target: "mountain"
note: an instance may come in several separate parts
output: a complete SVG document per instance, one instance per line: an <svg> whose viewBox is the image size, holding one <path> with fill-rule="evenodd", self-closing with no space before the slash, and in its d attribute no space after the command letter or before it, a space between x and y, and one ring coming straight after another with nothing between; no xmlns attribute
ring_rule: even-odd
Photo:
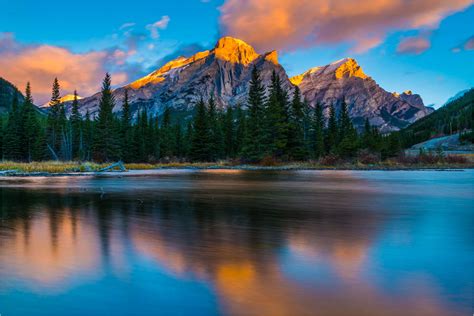
<svg viewBox="0 0 474 316"><path fill-rule="evenodd" d="M276 51L269 52L264 54L259 54L249 45L241 40L230 37L223 37L217 43L213 49L197 53L189 58L180 57L167 63L159 69L140 79L126 86L117 89L113 92L116 99L116 105L113 112L120 112L122 108L122 102L125 89L128 89L132 113L135 118L139 109L146 108L151 115L161 115L166 107L171 107L174 111L187 113L193 109L198 100L202 97L207 100L213 94L219 107L232 106L239 104L245 105L247 98L248 86L251 76L251 71L254 65L259 69L263 83L269 85L273 70L281 77L284 85L287 89L291 89L291 84L283 67L279 65ZM92 115L97 114L100 93L80 100L80 110L83 115L87 110Z"/></svg>
<svg viewBox="0 0 474 316"><path fill-rule="evenodd" d="M366 75L354 59L349 58L338 61L326 66L313 68L302 74L289 79L284 69L279 63L276 51L259 54L248 44L241 40L230 37L222 37L213 49L201 52L189 57L179 57L146 76L114 91L116 102L114 112L121 112L124 92L128 88L132 114L135 119L140 109L147 109L149 114L154 116L161 115L166 107L170 107L173 111L188 115L200 98L208 99L213 94L219 107L234 106L238 104L246 105L249 83L253 66L257 67L266 86L270 84L272 72L276 72L282 80L284 87L292 94L293 84L299 86L304 96L313 106L318 102L327 107L332 104L339 108L344 99L348 104L351 116L358 127L363 125L365 118L369 118L372 124L380 127L382 131L393 131L404 127L431 112L429 108L425 107L420 96L407 91L400 95L390 93L379 87L375 81ZM97 115L100 93L79 101L81 114L88 112L93 116Z"/></svg>
<svg viewBox="0 0 474 316"><path fill-rule="evenodd" d="M63 103L64 103L75 100L74 99L74 95L72 94L68 94L60 98L60 102ZM39 107L43 109L48 109L50 107L50 103L48 102L40 106ZM78 100L83 99L82 97L78 96Z"/></svg>
<svg viewBox="0 0 474 316"><path fill-rule="evenodd" d="M397 130L406 126L420 118L432 112L432 109L425 107L420 96L409 91L400 94L387 92L382 88L370 77L364 73L362 69L354 59L346 58L324 66L316 67L290 79L292 83L299 86L304 97L313 106L318 103L324 106L327 114L330 105L334 105L337 111L345 100L351 116L356 126L362 127L367 117L371 124L379 127L381 131L386 132Z"/></svg>
<svg viewBox="0 0 474 316"><path fill-rule="evenodd" d="M448 99L443 105L444 106L462 97L469 91L470 91L470 89L467 89L460 91L455 95Z"/></svg>
<svg viewBox="0 0 474 316"><path fill-rule="evenodd" d="M435 137L438 137L473 129L474 111L474 88L473 88L463 93L462 97L452 98L454 100L425 117L419 120L400 132L407 148L415 144L423 142Z"/></svg>
<svg viewBox="0 0 474 316"><path fill-rule="evenodd" d="M13 99L17 95L19 99L19 103L23 102L24 98L23 94L11 83L4 79L0 77L0 115L6 113L10 110L12 105Z"/></svg>

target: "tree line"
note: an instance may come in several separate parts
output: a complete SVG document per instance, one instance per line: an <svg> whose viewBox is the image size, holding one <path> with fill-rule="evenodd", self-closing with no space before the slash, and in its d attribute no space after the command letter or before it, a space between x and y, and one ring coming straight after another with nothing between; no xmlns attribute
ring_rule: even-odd
<svg viewBox="0 0 474 316"><path fill-rule="evenodd" d="M206 101L202 98L197 102L191 119L183 120L173 116L170 108L166 108L161 117L149 115L146 109L140 111L136 118L132 118L127 89L124 93L122 111L118 114L112 113L116 103L111 86L111 78L108 73L103 80L98 113L93 119L89 113L81 115L76 91L68 117L64 104L60 100L60 87L58 79L54 79L49 111L45 118L34 105L29 82L26 87L24 100L20 105L19 98L14 98L11 110L1 124L0 153L2 159L19 161L60 160L98 161L153 162L174 160L211 162L223 159L232 159L247 163L257 163L267 159L282 161L301 161L325 157L354 158L362 151L373 153L384 158L398 154L401 148L399 134L381 135L377 128L371 126L367 120L363 131L357 131L350 118L348 105L343 102L337 114L334 106L329 106L327 120L322 104L311 107L302 97L298 87L286 92L279 77L274 71L268 89L264 85L258 71L254 66L250 83L247 104L219 109L213 96Z"/></svg>

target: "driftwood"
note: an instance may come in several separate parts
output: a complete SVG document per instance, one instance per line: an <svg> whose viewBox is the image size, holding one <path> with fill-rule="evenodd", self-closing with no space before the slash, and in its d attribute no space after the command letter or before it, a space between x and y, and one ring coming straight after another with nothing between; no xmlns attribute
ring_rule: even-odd
<svg viewBox="0 0 474 316"><path fill-rule="evenodd" d="M122 161L120 161L106 167L102 169L98 170L98 172L103 172L115 169L115 168L119 168L121 172L126 172L127 170L124 165Z"/></svg>
<svg viewBox="0 0 474 316"><path fill-rule="evenodd" d="M58 161L59 159L56 153L52 147L48 144L47 145L47 146L50 152L55 160Z"/></svg>

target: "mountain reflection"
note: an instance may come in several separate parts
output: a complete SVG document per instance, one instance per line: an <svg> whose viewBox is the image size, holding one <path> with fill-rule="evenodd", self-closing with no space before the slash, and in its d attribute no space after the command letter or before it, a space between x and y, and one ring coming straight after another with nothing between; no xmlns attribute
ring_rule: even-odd
<svg viewBox="0 0 474 316"><path fill-rule="evenodd" d="M83 284L93 283L108 274L122 281L132 277L141 264L153 261L154 269L180 280L194 280L209 285L217 298L220 312L235 315L381 315L409 314L414 315L446 315L458 312L443 298L436 280L421 273L408 275L389 286L379 279L374 254L387 226L393 221L381 200L373 195L377 191L370 182L345 174L316 182L303 174L290 182L286 174L264 175L231 173L231 179L223 179L223 173L210 172L161 179L167 186L152 185L157 179L142 178L136 181L129 190L119 190L107 180L96 186L71 186L67 192L61 187L47 189L40 187L0 189L2 199L0 237L0 295L18 286L19 279L24 290L41 293L65 293ZM149 284L152 288L161 285Z"/></svg>

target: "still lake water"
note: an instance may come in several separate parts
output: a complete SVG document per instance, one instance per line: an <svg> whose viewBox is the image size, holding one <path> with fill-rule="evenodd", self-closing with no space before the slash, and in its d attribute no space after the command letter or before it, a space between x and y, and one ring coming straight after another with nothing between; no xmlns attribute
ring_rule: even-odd
<svg viewBox="0 0 474 316"><path fill-rule="evenodd" d="M268 172L224 170L192 171L160 171L157 175L117 178L62 177L54 178L0 179L0 312L1 316L46 315L351 315L472 315L474 278L474 171L314 171Z"/></svg>

